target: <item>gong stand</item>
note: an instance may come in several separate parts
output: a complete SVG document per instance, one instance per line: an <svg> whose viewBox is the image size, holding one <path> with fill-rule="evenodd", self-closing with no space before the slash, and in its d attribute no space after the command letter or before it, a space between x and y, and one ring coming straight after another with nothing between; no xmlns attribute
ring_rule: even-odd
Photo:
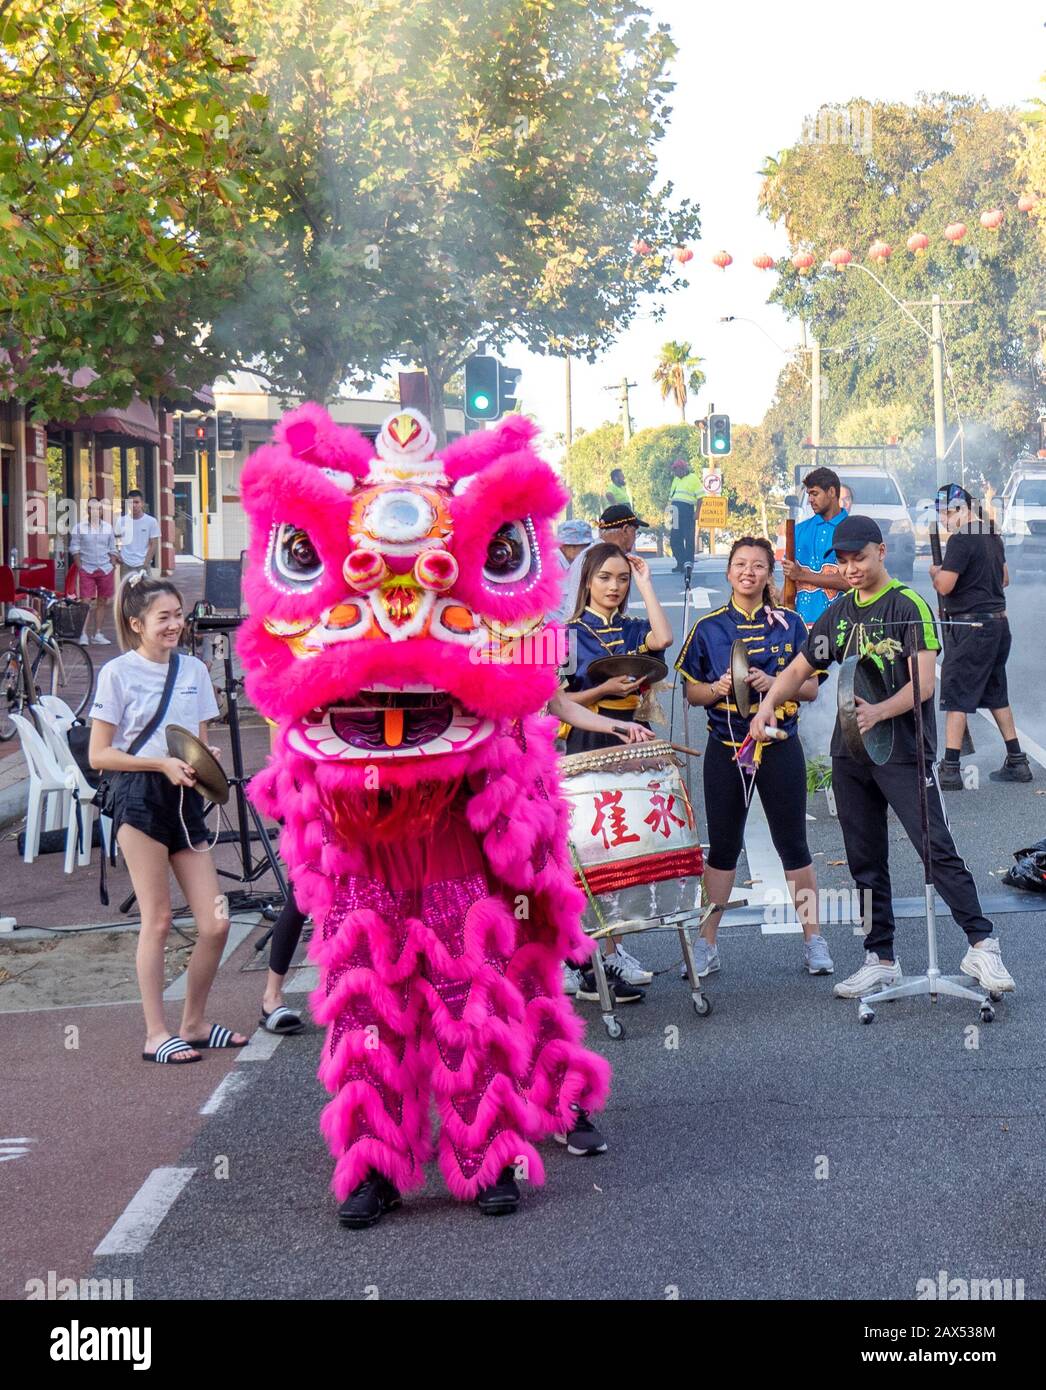
<svg viewBox="0 0 1046 1390"><path fill-rule="evenodd" d="M971 977L963 975L949 976L941 974L938 961L932 854L930 840L923 715L919 667L917 629L924 620L912 620L903 624L912 681L916 748L916 765L921 827L921 857L923 866L928 952L928 965L925 975L903 976L897 984L865 995L859 1001L858 1012L861 1023L871 1023L874 1018L873 1004L905 997L928 996L933 1004L940 994L973 1000L980 1006L982 1020L988 1021L995 1015L987 995L969 986Z"/></svg>

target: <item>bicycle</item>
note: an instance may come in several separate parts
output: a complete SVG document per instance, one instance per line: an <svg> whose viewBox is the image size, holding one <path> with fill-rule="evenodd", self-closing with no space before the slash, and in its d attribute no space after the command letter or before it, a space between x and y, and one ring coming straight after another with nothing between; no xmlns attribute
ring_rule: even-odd
<svg viewBox="0 0 1046 1390"><path fill-rule="evenodd" d="M77 717L84 716L94 694L95 672L89 653L73 639L72 629L80 615L69 602L48 589L28 588L22 591L41 600L42 617L27 607L10 605L2 627L12 630L14 640L6 650L0 650L0 742L6 742L16 734L16 726L11 717L35 702L38 692L62 698Z"/></svg>

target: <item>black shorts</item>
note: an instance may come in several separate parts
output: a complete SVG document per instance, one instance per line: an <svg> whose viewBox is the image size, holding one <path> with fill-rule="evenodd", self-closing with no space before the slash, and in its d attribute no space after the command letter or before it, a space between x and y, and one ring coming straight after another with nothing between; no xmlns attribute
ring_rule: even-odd
<svg viewBox="0 0 1046 1390"><path fill-rule="evenodd" d="M1002 709L1009 705L1008 687L1005 668L1012 641L1008 619L983 619L983 627L955 626L946 631L945 652L941 673L940 706L941 711L972 713L981 708Z"/></svg>
<svg viewBox="0 0 1046 1390"><path fill-rule="evenodd" d="M165 846L171 855L211 839L203 814L204 800L196 789L175 787L163 773L146 771L112 774L114 789L114 833L123 825L129 825ZM181 792L182 798L180 816L179 801Z"/></svg>

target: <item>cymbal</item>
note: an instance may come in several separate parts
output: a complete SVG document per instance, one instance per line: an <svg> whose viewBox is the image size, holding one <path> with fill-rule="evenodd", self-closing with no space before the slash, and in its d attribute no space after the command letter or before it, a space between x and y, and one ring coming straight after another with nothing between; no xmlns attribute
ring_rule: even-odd
<svg viewBox="0 0 1046 1390"><path fill-rule="evenodd" d="M650 654L637 653L628 655L617 655L600 658L590 663L588 671L595 684L617 677L624 676L641 680L644 686L651 685L666 678L668 669L666 663L659 658Z"/></svg>
<svg viewBox="0 0 1046 1390"><path fill-rule="evenodd" d="M195 787L212 803L224 805L229 801L230 786L224 770L199 738L183 727L171 724L165 730L168 754L191 765L196 773Z"/></svg>
<svg viewBox="0 0 1046 1390"><path fill-rule="evenodd" d="M730 668L732 691L732 700L741 718L746 719L753 713L753 691L746 678L750 668L747 650L743 639L737 638L731 645Z"/></svg>
<svg viewBox="0 0 1046 1390"><path fill-rule="evenodd" d="M894 735L894 719L886 719L877 724L865 734L861 733L857 723L856 697L872 703L880 703L890 696L882 673L873 661L852 654L841 662L837 696L839 726L851 757L865 765L882 765L889 761L893 751Z"/></svg>

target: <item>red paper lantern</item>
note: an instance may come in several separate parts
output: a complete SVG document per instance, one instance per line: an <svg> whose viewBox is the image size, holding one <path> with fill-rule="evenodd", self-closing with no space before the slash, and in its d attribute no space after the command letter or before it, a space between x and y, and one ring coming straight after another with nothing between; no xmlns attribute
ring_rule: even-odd
<svg viewBox="0 0 1046 1390"><path fill-rule="evenodd" d="M753 258L753 265L757 268L764 270L772 268L774 264L774 260L770 255L763 253Z"/></svg>
<svg viewBox="0 0 1046 1390"><path fill-rule="evenodd" d="M880 263L885 263L892 254L892 246L880 240L874 241L869 249L868 256L869 259Z"/></svg>
<svg viewBox="0 0 1046 1390"><path fill-rule="evenodd" d="M944 231L945 238L955 244L962 240L965 236L967 232L967 228L964 223L958 222L949 224Z"/></svg>
<svg viewBox="0 0 1046 1390"><path fill-rule="evenodd" d="M929 239L927 235L921 232L914 232L908 239L906 244L909 251L914 254L925 252L929 245Z"/></svg>
<svg viewBox="0 0 1046 1390"><path fill-rule="evenodd" d="M1004 211L1000 208L993 208L982 212L979 219L982 227L991 230L997 230L1004 218Z"/></svg>
<svg viewBox="0 0 1046 1390"><path fill-rule="evenodd" d="M1029 193L1021 196L1018 200L1018 208L1021 212L1030 213L1037 205L1038 199L1036 195Z"/></svg>
<svg viewBox="0 0 1046 1390"><path fill-rule="evenodd" d="M725 269L732 263L733 257L728 252L720 250L711 260L721 269Z"/></svg>
<svg viewBox="0 0 1046 1390"><path fill-rule="evenodd" d="M801 274L806 274L814 264L815 257L809 252L797 253L792 258L792 266Z"/></svg>
<svg viewBox="0 0 1046 1390"><path fill-rule="evenodd" d="M644 240L639 239L635 242L633 248L635 254L642 256L649 255L652 249L650 244Z"/></svg>
<svg viewBox="0 0 1046 1390"><path fill-rule="evenodd" d="M681 264L687 264L693 257L693 251L685 247L677 247L674 253L676 261Z"/></svg>
<svg viewBox="0 0 1046 1390"><path fill-rule="evenodd" d="M850 250L841 246L835 249L830 253L829 260L840 272L844 270L846 265L852 261L852 254Z"/></svg>

